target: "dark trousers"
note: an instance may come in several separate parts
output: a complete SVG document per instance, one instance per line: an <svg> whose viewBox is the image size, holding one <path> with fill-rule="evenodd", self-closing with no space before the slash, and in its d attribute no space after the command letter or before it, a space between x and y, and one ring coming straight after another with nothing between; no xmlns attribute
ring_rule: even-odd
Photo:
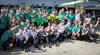
<svg viewBox="0 0 100 55"><path fill-rule="evenodd" d="M44 44L48 44L49 43L49 39L46 35L46 37L44 37L43 42Z"/></svg>
<svg viewBox="0 0 100 55"><path fill-rule="evenodd" d="M85 35L83 35L79 38L82 40L89 41L90 39L89 35L87 34Z"/></svg>
<svg viewBox="0 0 100 55"><path fill-rule="evenodd" d="M67 34L67 38L71 39L72 34Z"/></svg>
<svg viewBox="0 0 100 55"><path fill-rule="evenodd" d="M5 32L5 28L1 29L0 30L0 40L2 36L2 34Z"/></svg>
<svg viewBox="0 0 100 55"><path fill-rule="evenodd" d="M22 48L24 48L24 42L23 44L24 40L22 40L18 39L16 44L18 44L16 45Z"/></svg>
<svg viewBox="0 0 100 55"><path fill-rule="evenodd" d="M52 34L52 41L54 44L58 44L59 42L59 38L56 34Z"/></svg>
<svg viewBox="0 0 100 55"><path fill-rule="evenodd" d="M49 36L44 37L44 43L45 41L47 45L51 45L52 42L53 44L53 39L51 35L47 35Z"/></svg>
<svg viewBox="0 0 100 55"><path fill-rule="evenodd" d="M0 30L0 40L2 35L6 30L10 29L9 28L9 25L5 25L7 26L1 29Z"/></svg>
<svg viewBox="0 0 100 55"><path fill-rule="evenodd" d="M30 45L31 44L34 44L34 40L35 41L33 37L34 36L30 36L28 41Z"/></svg>
<svg viewBox="0 0 100 55"><path fill-rule="evenodd" d="M24 48L27 49L29 48L29 40L25 43L24 44L25 39L23 40L18 39L17 42L17 46L21 47L23 50Z"/></svg>
<svg viewBox="0 0 100 55"><path fill-rule="evenodd" d="M2 44L3 50L7 50L5 49L11 45L9 44L13 42L10 42L13 40L10 38L7 40Z"/></svg>
<svg viewBox="0 0 100 55"><path fill-rule="evenodd" d="M41 38L42 37L38 38L40 37L34 39L34 44L36 48L40 48L43 42L43 37Z"/></svg>
<svg viewBox="0 0 100 55"><path fill-rule="evenodd" d="M6 49L10 44L10 42L9 41L5 41L2 46L4 51L5 49L6 51Z"/></svg>
<svg viewBox="0 0 100 55"><path fill-rule="evenodd" d="M98 34L90 34L91 37L94 38L94 42L96 42L96 41L99 36Z"/></svg>
<svg viewBox="0 0 100 55"><path fill-rule="evenodd" d="M60 42L64 41L66 37L67 36L65 32L64 33L60 33L59 37L58 38Z"/></svg>

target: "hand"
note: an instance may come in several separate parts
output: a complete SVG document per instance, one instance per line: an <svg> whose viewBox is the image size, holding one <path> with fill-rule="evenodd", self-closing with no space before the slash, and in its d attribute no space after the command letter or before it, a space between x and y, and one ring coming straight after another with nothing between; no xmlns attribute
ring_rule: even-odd
<svg viewBox="0 0 100 55"><path fill-rule="evenodd" d="M58 19L61 20L61 19L62 18Z"/></svg>
<svg viewBox="0 0 100 55"><path fill-rule="evenodd" d="M67 6L66 9L67 10L68 10Z"/></svg>
<svg viewBox="0 0 100 55"><path fill-rule="evenodd" d="M34 18L34 16L31 16L31 18Z"/></svg>
<svg viewBox="0 0 100 55"><path fill-rule="evenodd" d="M100 18L98 18L98 22L100 19Z"/></svg>
<svg viewBox="0 0 100 55"><path fill-rule="evenodd" d="M21 26L17 25L16 28L17 26L17 28Z"/></svg>
<svg viewBox="0 0 100 55"><path fill-rule="evenodd" d="M13 47L13 46L12 42L9 47Z"/></svg>
<svg viewBox="0 0 100 55"><path fill-rule="evenodd" d="M50 34L46 33L47 36Z"/></svg>
<svg viewBox="0 0 100 55"><path fill-rule="evenodd" d="M4 24L5 26L6 24L6 23L0 20L0 23Z"/></svg>
<svg viewBox="0 0 100 55"><path fill-rule="evenodd" d="M93 39L90 35L90 39L93 40L94 38Z"/></svg>
<svg viewBox="0 0 100 55"><path fill-rule="evenodd" d="M8 12L8 9L6 9L6 12Z"/></svg>
<svg viewBox="0 0 100 55"><path fill-rule="evenodd" d="M27 41L24 41L24 45L26 42Z"/></svg>
<svg viewBox="0 0 100 55"><path fill-rule="evenodd" d="M84 35L83 33L82 35Z"/></svg>

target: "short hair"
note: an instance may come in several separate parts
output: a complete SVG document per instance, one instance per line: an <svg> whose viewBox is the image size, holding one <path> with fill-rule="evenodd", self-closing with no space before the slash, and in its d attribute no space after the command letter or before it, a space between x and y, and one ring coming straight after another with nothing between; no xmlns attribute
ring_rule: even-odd
<svg viewBox="0 0 100 55"><path fill-rule="evenodd" d="M34 25L32 25L32 27L37 27Z"/></svg>
<svg viewBox="0 0 100 55"><path fill-rule="evenodd" d="M44 3L41 5L46 5Z"/></svg>
<svg viewBox="0 0 100 55"><path fill-rule="evenodd" d="M58 24L55 22L51 23L54 24Z"/></svg>
<svg viewBox="0 0 100 55"><path fill-rule="evenodd" d="M99 16L96 18L100 18L100 14Z"/></svg>
<svg viewBox="0 0 100 55"><path fill-rule="evenodd" d="M24 28L28 28L26 25Z"/></svg>
<svg viewBox="0 0 100 55"><path fill-rule="evenodd" d="M61 22L64 22L64 20L61 20Z"/></svg>
<svg viewBox="0 0 100 55"><path fill-rule="evenodd" d="M70 9L70 11L73 11L73 9Z"/></svg>

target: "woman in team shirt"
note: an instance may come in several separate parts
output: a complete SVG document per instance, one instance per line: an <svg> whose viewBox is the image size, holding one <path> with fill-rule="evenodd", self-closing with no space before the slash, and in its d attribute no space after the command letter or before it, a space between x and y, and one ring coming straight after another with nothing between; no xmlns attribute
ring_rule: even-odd
<svg viewBox="0 0 100 55"><path fill-rule="evenodd" d="M75 23L75 25L72 30L72 34L71 38L77 40L75 39L79 39L80 35L80 28L78 23Z"/></svg>

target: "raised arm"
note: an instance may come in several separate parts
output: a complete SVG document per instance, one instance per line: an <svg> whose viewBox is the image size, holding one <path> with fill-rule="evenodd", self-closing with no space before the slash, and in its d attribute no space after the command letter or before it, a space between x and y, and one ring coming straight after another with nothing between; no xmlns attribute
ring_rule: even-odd
<svg viewBox="0 0 100 55"><path fill-rule="evenodd" d="M12 31L19 27L18 25L14 27L9 30Z"/></svg>
<svg viewBox="0 0 100 55"><path fill-rule="evenodd" d="M97 27L100 21L100 18L98 18L97 23L96 22L95 27Z"/></svg>

